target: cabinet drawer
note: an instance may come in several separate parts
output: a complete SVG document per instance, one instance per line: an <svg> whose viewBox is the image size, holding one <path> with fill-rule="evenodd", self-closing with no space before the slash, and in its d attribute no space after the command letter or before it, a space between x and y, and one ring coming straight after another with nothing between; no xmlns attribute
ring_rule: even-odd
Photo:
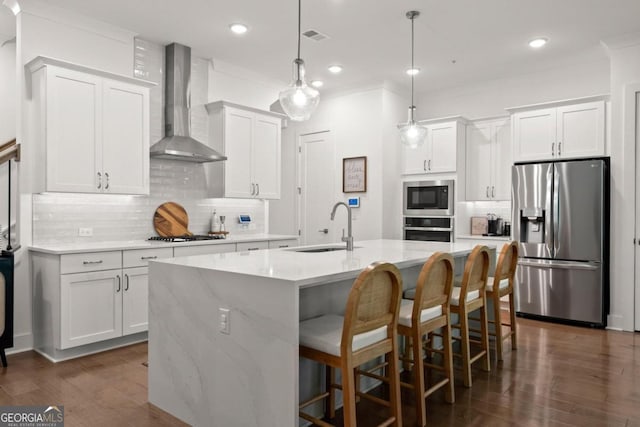
<svg viewBox="0 0 640 427"><path fill-rule="evenodd" d="M249 251L263 249L268 249L269 247L269 242L267 241L258 241L254 242L247 242L237 243L237 251L240 252L245 251Z"/></svg>
<svg viewBox="0 0 640 427"><path fill-rule="evenodd" d="M236 252L236 244L232 243L227 244L201 245L196 246L174 247L174 257L206 254L210 254L230 252Z"/></svg>
<svg viewBox="0 0 640 427"><path fill-rule="evenodd" d="M76 273L90 271L96 271L114 269L120 269L122 266L122 255L121 251L108 251L104 252L95 252L61 255L61 274Z"/></svg>
<svg viewBox="0 0 640 427"><path fill-rule="evenodd" d="M268 244L269 249L278 248L282 248L293 247L298 246L298 240L296 239L290 239L286 240L269 241Z"/></svg>
<svg viewBox="0 0 640 427"><path fill-rule="evenodd" d="M127 250L123 251L123 268L138 267L143 267L148 265L148 261L152 259L167 258L171 258L173 255L173 248L155 248L151 249L147 249Z"/></svg>

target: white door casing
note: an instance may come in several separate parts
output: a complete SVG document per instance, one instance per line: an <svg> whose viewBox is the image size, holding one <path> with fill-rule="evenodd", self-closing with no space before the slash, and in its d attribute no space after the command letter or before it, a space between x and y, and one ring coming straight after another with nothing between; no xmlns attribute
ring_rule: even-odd
<svg viewBox="0 0 640 427"><path fill-rule="evenodd" d="M638 170L640 166L640 91L635 93L635 145L636 149L635 153L636 157L635 162L635 241L634 249L635 263L635 302L634 329L640 332L640 240L638 240L640 227L640 171Z"/></svg>
<svg viewBox="0 0 640 427"><path fill-rule="evenodd" d="M330 218L331 209L335 201L334 179L335 175L335 147L329 131L299 135L299 175L298 180L300 189L299 200L299 228L301 232L302 244L308 245L317 244L326 244L334 242L335 228Z"/></svg>

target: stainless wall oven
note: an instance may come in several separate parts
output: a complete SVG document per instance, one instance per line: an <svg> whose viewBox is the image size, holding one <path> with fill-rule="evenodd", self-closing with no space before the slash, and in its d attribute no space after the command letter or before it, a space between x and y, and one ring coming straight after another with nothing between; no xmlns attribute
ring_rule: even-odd
<svg viewBox="0 0 640 427"><path fill-rule="evenodd" d="M405 240L431 241L444 242L453 242L453 217L404 217L404 221L403 232Z"/></svg>
<svg viewBox="0 0 640 427"><path fill-rule="evenodd" d="M431 216L454 216L454 180L438 180L436 181L407 181L403 183L403 215L408 216L424 217Z"/></svg>

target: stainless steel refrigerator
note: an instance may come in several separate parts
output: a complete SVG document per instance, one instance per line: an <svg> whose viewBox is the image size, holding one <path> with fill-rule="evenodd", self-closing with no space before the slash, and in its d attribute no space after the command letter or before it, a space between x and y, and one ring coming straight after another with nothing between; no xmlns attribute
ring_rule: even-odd
<svg viewBox="0 0 640 427"><path fill-rule="evenodd" d="M608 312L609 270L609 158L602 158L513 165L512 173L513 237L521 243L516 278L516 312L520 315L582 324L594 327L605 327Z"/></svg>

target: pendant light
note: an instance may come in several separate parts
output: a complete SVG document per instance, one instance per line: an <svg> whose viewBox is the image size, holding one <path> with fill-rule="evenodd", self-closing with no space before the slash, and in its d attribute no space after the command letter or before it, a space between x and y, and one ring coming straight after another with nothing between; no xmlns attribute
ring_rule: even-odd
<svg viewBox="0 0 640 427"><path fill-rule="evenodd" d="M414 117L415 108L414 103L414 73L411 73L411 104L409 108L407 123L398 125L400 132L400 138L402 143L411 148L416 148L424 143L427 132L426 128L416 123ZM417 11L410 11L406 13L406 17L411 20L411 69L415 71L414 62L414 20L421 14Z"/></svg>
<svg viewBox="0 0 640 427"><path fill-rule="evenodd" d="M309 119L319 102L319 92L315 89L307 85L305 79L305 67L304 62L300 57L301 21L301 0L298 0L298 35L297 56L293 63L293 78L291 84L279 94L279 101L284 111L291 120L296 121L304 121Z"/></svg>

